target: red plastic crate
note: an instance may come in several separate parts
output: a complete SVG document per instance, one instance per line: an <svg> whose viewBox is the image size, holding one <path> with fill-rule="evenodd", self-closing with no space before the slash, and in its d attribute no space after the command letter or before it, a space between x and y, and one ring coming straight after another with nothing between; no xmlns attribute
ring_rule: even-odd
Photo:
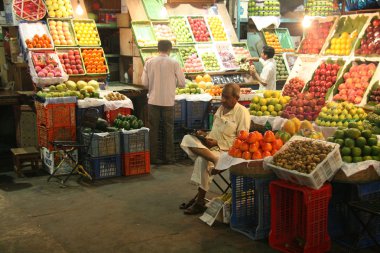
<svg viewBox="0 0 380 253"><path fill-rule="evenodd" d="M76 127L59 127L47 128L44 126L38 126L38 143L40 147L45 147L49 149L51 151L55 149L51 143L53 141L75 141L76 139Z"/></svg>
<svg viewBox="0 0 380 253"><path fill-rule="evenodd" d="M123 108L123 107L115 110L107 111L105 113L105 117L107 121L111 124L113 124L114 121L118 115L119 114L126 115L130 115L132 111L130 108Z"/></svg>
<svg viewBox="0 0 380 253"><path fill-rule="evenodd" d="M37 124L38 126L42 125L48 128L57 127L76 127L76 117L75 113L76 109L76 104L74 103L47 104L45 107L43 103L35 102L35 105L37 117Z"/></svg>
<svg viewBox="0 0 380 253"><path fill-rule="evenodd" d="M316 190L303 186L294 185L281 180L271 182L270 186L271 202L271 230L269 236L269 243L271 247L282 252L293 253L321 253L330 251L331 243L327 228L328 220L328 206L332 191L331 184L326 184L318 190Z"/></svg>
<svg viewBox="0 0 380 253"><path fill-rule="evenodd" d="M123 175L125 176L134 175L145 174L149 174L150 172L150 152L137 152L133 153L127 153L123 154Z"/></svg>

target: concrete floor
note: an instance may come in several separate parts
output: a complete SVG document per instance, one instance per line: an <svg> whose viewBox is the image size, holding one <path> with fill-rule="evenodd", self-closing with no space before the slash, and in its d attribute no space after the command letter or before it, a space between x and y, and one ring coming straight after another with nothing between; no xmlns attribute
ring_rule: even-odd
<svg viewBox="0 0 380 253"><path fill-rule="evenodd" d="M186 216L178 208L179 204L193 197L196 191L196 186L192 185L189 180L193 168L189 163L166 166L162 166L152 169L151 175L126 178L118 178L98 181L92 184L76 181L75 177L69 180L68 187L62 188L57 182L46 183L47 174L41 172L36 176L24 178L17 178L13 172L4 172L0 174L0 253L40 253L47 252L51 253L118 252L212 252L241 253L248 252L267 253L276 251L270 249L266 240L260 241L253 241L243 235L233 231L226 225L217 223L210 227L194 216ZM335 246L331 252L349 252ZM211 193L209 197L216 196Z"/></svg>

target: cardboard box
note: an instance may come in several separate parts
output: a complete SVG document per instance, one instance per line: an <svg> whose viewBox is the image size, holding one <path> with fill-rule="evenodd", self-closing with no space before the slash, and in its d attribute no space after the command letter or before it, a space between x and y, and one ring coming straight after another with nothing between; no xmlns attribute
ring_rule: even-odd
<svg viewBox="0 0 380 253"><path fill-rule="evenodd" d="M120 28L126 28L130 27L131 23L131 19L129 13L119 13L116 15L117 19L117 26Z"/></svg>
<svg viewBox="0 0 380 253"><path fill-rule="evenodd" d="M63 152L63 151L50 151L46 148L42 147L44 148L41 148L41 157L43 161L44 166L47 170L49 174L52 174L53 172L56 168L54 167L58 166L61 161L60 157ZM70 173L70 172L73 168L74 164L69 164L71 163L67 161L70 159L67 159L62 162L55 175L62 175ZM72 154L75 160L77 161L78 159L78 153L76 149ZM57 153L61 152L61 154Z"/></svg>
<svg viewBox="0 0 380 253"><path fill-rule="evenodd" d="M141 78L144 66L143 65L142 61L140 57L133 57L133 84L137 84L141 85L142 83L142 82Z"/></svg>

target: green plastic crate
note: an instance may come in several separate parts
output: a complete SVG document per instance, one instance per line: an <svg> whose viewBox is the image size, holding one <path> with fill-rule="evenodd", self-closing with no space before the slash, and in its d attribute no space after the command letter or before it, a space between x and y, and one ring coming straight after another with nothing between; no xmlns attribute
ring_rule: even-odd
<svg viewBox="0 0 380 253"><path fill-rule="evenodd" d="M152 20L168 20L169 17L168 16L166 12L162 11L163 7L164 9L164 4L163 0L143 0L143 5L149 19Z"/></svg>
<svg viewBox="0 0 380 253"><path fill-rule="evenodd" d="M153 29L150 21L133 21L132 24L132 29L136 43L139 48L148 47L156 47L157 43ZM146 44L143 44L139 41L140 39L149 40L153 43ZM153 42L154 40L155 44Z"/></svg>
<svg viewBox="0 0 380 253"><path fill-rule="evenodd" d="M275 32L278 37L280 43L283 49L284 48L289 48L294 49L294 45L292 40L288 29L286 28L278 28L274 30L276 31Z"/></svg>

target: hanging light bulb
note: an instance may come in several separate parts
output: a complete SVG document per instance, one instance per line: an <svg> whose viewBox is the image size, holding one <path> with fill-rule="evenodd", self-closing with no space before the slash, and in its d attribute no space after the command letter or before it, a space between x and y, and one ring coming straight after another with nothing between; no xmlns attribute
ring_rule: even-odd
<svg viewBox="0 0 380 253"><path fill-rule="evenodd" d="M302 22L302 26L305 28L307 28L311 26L311 18L307 17L309 16L304 16L304 18Z"/></svg>
<svg viewBox="0 0 380 253"><path fill-rule="evenodd" d="M77 6L75 11L78 16L79 14L79 16L83 15L83 11L84 12L82 7L81 6L80 1L78 0L77 2Z"/></svg>

